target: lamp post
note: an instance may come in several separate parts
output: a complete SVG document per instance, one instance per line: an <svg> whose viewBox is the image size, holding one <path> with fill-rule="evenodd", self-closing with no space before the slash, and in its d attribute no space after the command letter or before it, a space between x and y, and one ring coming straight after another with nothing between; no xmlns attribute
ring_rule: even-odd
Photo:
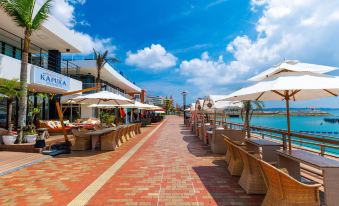
<svg viewBox="0 0 339 206"><path fill-rule="evenodd" d="M182 92L181 93L182 97L183 95L183 107L184 113L183 111L184 116L183 114L184 118L184 125L186 122L186 110L185 112L186 108L186 97L188 93L189 92L184 91Z"/></svg>

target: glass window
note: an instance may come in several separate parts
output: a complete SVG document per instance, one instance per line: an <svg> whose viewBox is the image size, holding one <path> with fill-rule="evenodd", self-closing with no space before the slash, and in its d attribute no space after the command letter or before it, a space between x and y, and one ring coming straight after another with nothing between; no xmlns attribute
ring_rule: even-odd
<svg viewBox="0 0 339 206"><path fill-rule="evenodd" d="M15 49L11 46L7 44L5 44L5 53L4 54L8 56L13 57L13 49Z"/></svg>

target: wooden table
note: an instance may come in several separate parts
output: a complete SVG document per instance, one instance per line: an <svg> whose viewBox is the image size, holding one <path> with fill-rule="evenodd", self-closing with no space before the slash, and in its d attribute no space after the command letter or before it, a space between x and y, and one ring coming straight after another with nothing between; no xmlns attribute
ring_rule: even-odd
<svg viewBox="0 0 339 206"><path fill-rule="evenodd" d="M267 162L276 162L277 160L277 153L276 155L275 151L281 149L282 146L284 146L280 143L275 142L263 139L253 138L249 138L251 139L246 139L245 142L247 143L247 147L249 151L254 151L255 153L259 153L261 147L262 153L262 159Z"/></svg>
<svg viewBox="0 0 339 206"><path fill-rule="evenodd" d="M85 133L91 137L92 145L92 149L94 152L97 142L101 140L100 139L101 136L116 130L117 128L116 127L112 128L106 128L94 131L89 132Z"/></svg>
<svg viewBox="0 0 339 206"><path fill-rule="evenodd" d="M279 150L275 152L277 152L278 156L278 168L286 168L291 176L300 181L301 179L300 167L300 163L306 164L319 169L322 170L324 186L325 200L327 206L331 206L338 205L339 201L339 161L314 154L306 151L300 150Z"/></svg>

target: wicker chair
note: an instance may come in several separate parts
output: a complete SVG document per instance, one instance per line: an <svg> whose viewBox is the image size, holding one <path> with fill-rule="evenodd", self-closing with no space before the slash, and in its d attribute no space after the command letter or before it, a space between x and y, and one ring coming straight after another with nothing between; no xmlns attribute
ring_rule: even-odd
<svg viewBox="0 0 339 206"><path fill-rule="evenodd" d="M237 148L243 162L243 171L239 180L239 185L245 190L247 194L265 194L267 190L260 168L259 164L258 155L256 156L249 153L242 148L238 147Z"/></svg>
<svg viewBox="0 0 339 206"><path fill-rule="evenodd" d="M231 141L244 141L245 137L245 131L243 130L236 130L230 129L226 129L224 130L214 130L214 134L213 134L210 146L213 153L224 154L226 154L226 148L223 140L226 135Z"/></svg>
<svg viewBox="0 0 339 206"><path fill-rule="evenodd" d="M226 136L224 139L226 147L226 151L225 158L226 163L229 164L231 157L231 151L230 153L231 148L230 150L229 140Z"/></svg>
<svg viewBox="0 0 339 206"><path fill-rule="evenodd" d="M102 136L101 137L101 150L104 151L110 151L115 150L117 146L116 141L117 131L113 131L111 132L106 134Z"/></svg>
<svg viewBox="0 0 339 206"><path fill-rule="evenodd" d="M137 134L141 134L141 123L137 123Z"/></svg>
<svg viewBox="0 0 339 206"><path fill-rule="evenodd" d="M130 139L134 137L133 132L134 129L133 128L134 125L128 125L128 134L127 132L128 136L129 140Z"/></svg>
<svg viewBox="0 0 339 206"><path fill-rule="evenodd" d="M124 140L121 142L125 142L128 141L127 132L128 134L128 128L129 127L126 126L122 127L122 138L120 139Z"/></svg>
<svg viewBox="0 0 339 206"><path fill-rule="evenodd" d="M87 150L91 149L91 140L90 136L85 134L89 130L84 129L80 131L77 129L73 129L71 130L75 140L74 145L73 144L71 150L79 150L84 151L82 150Z"/></svg>
<svg viewBox="0 0 339 206"><path fill-rule="evenodd" d="M319 190L320 184L307 185L299 182L287 174L265 162L260 160L259 163L261 169L268 189L264 200L262 204L264 206L289 206L293 205L302 206L316 206L320 205Z"/></svg>
<svg viewBox="0 0 339 206"><path fill-rule="evenodd" d="M123 142L121 140L122 128L120 128L118 127L116 131L116 135L115 140L117 147L120 147L121 146Z"/></svg>
<svg viewBox="0 0 339 206"><path fill-rule="evenodd" d="M241 159L238 147L235 145L230 141L226 140L227 141L228 141L230 148L230 156L231 156L228 167L228 170L232 176L240 176L243 170L243 163Z"/></svg>

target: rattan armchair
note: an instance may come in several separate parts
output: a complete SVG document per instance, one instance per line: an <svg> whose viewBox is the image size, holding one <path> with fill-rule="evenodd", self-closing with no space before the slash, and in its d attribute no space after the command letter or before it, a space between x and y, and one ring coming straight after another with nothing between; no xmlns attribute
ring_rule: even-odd
<svg viewBox="0 0 339 206"><path fill-rule="evenodd" d="M265 162L260 160L259 162L263 175L265 181L268 189L264 200L261 206L289 206L293 205L302 206L316 206L320 205L319 190L320 184L307 185L300 182L296 180L287 174L280 170Z"/></svg>
<svg viewBox="0 0 339 206"><path fill-rule="evenodd" d="M247 194L265 194L267 190L265 182L263 178L261 170L259 164L259 155L256 156L251 154L240 147L237 147L238 150L240 155L243 162L243 170L241 176L239 180L239 185L245 190Z"/></svg>
<svg viewBox="0 0 339 206"><path fill-rule="evenodd" d="M226 136L224 139L224 141L226 146L226 150L225 159L226 163L229 164L231 157L231 150L230 152L231 148L230 150L229 140Z"/></svg>
<svg viewBox="0 0 339 206"><path fill-rule="evenodd" d="M243 170L243 163L240 155L238 146L235 145L230 141L226 139L226 141L228 141L230 148L229 146L230 152L230 159L228 167L228 170L232 176L240 176Z"/></svg>
<svg viewBox="0 0 339 206"><path fill-rule="evenodd" d="M117 146L116 141L115 139L117 135L117 131L113 131L111 132L106 134L100 137L101 139L101 150L104 151L108 151L115 150Z"/></svg>
<svg viewBox="0 0 339 206"><path fill-rule="evenodd" d="M89 131L85 129L80 130L80 131L77 129L73 129L71 130L75 140L74 144L71 149L74 150L86 150L91 149L91 140L90 136L85 133Z"/></svg>
<svg viewBox="0 0 339 206"><path fill-rule="evenodd" d="M121 146L123 142L122 141L122 128L118 127L116 131L116 135L115 139L117 147L120 147Z"/></svg>

